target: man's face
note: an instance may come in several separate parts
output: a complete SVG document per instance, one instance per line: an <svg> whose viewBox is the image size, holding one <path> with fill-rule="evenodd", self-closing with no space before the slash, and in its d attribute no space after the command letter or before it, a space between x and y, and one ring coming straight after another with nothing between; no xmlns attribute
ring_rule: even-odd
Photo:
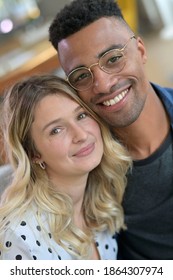
<svg viewBox="0 0 173 280"><path fill-rule="evenodd" d="M107 51L113 48L122 49L127 42L128 44L124 51L124 57L125 65L121 72L109 74L104 72L98 65L92 66L91 70L93 74L93 82L87 90L78 91L79 96L102 118L110 125L113 127L125 127L137 120L144 106L147 95L148 82L145 76L144 69L144 65L146 61L146 55L144 45L140 38L129 40L129 39L133 34L122 22L114 18L101 18L72 35L61 41L58 45L58 50L60 62L67 76L75 69L82 66L89 67L98 62L99 58Z"/></svg>

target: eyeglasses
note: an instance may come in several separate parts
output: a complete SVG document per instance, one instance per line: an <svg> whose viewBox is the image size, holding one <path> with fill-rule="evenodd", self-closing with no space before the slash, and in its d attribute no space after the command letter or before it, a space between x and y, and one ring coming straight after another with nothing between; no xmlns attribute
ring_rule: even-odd
<svg viewBox="0 0 173 280"><path fill-rule="evenodd" d="M67 80L72 87L77 90L80 91L86 90L90 88L93 83L94 79L93 72L92 74L91 68L97 65L101 68L100 69L109 74L121 72L124 67L125 67L126 61L124 53L124 51L128 44L132 39L137 39L133 35L121 49L113 49L108 51L101 56L98 62L93 64L88 67L79 67L71 71L67 77Z"/></svg>

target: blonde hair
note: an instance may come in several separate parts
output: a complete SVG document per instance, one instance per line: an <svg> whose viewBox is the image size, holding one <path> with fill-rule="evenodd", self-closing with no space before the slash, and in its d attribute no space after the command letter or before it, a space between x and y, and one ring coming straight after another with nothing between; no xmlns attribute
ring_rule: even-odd
<svg viewBox="0 0 173 280"><path fill-rule="evenodd" d="M0 217L6 217L0 223L0 237L4 232L4 226L10 220L14 220L21 215L32 205L36 205L37 211L37 217L41 225L41 214L46 212L48 219L48 224L51 232L56 242L61 244L67 251L69 248L63 244L68 243L74 250L69 252L74 254L80 259L86 259L90 257L90 252L89 248L91 244L93 236L93 231L102 231L107 229L112 233L118 232L124 225L124 221L123 210L121 204L126 183L126 173L131 164L131 160L123 146L112 138L111 134L108 128L80 99L72 88L62 79L53 75L44 75L42 76L34 76L23 81L16 83L7 93L4 100L1 120L3 119L2 127L4 134L4 141L6 145L7 156L14 169L14 176L11 184L4 193L2 197L0 212ZM67 95L81 105L99 124L103 138L104 148L104 153L100 165L90 172L83 202L84 216L88 228L88 232L84 232L75 226L73 222L73 206L71 198L55 191L46 173L38 165L34 164L32 160L37 151L30 135L30 129L33 121L34 109L37 103L43 98L48 95L62 93Z"/></svg>

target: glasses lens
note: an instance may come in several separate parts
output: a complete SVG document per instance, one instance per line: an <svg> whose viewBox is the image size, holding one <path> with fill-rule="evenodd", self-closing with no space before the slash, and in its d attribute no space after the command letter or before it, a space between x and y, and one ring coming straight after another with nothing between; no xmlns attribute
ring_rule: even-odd
<svg viewBox="0 0 173 280"><path fill-rule="evenodd" d="M120 51L116 50L112 50L103 55L100 59L100 63L99 61L100 66L105 72L110 73L116 73L121 71L125 65L125 59L124 54Z"/></svg>
<svg viewBox="0 0 173 280"><path fill-rule="evenodd" d="M90 69L84 68L74 70L68 77L68 80L69 82L72 86L73 87L78 90L84 90L90 87L92 83L92 73L88 70Z"/></svg>

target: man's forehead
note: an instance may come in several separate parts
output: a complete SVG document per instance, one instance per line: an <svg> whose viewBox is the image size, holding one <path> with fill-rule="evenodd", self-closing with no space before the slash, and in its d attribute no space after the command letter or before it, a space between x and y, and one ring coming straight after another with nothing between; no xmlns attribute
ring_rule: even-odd
<svg viewBox="0 0 173 280"><path fill-rule="evenodd" d="M123 24L121 24L114 18L103 18L98 20L83 28L79 31L60 41L58 45L58 49L59 59L62 66L66 73L68 73L75 68L81 66L86 66L93 63L93 59L98 59L103 53L109 50L114 47L120 47L121 45L129 36L126 28L123 28ZM124 32L121 31L124 29Z"/></svg>

